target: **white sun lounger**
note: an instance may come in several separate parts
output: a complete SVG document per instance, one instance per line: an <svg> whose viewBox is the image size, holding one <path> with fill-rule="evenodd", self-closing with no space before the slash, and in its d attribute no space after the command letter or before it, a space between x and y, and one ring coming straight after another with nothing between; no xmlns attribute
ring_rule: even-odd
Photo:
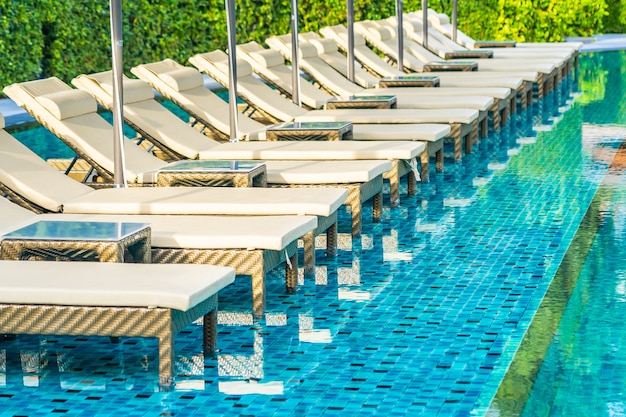
<svg viewBox="0 0 626 417"><path fill-rule="evenodd" d="M521 100L522 108L526 108L528 97L532 97L532 89L533 81L525 81L521 75L516 77L508 73L479 73L475 72L435 72L429 73L440 77L440 89L464 87L488 87L509 88L514 91ZM405 75L406 73L393 66L378 55L368 46L364 37L358 33L354 33L354 51L355 59L368 71L380 77L387 77ZM343 25L334 25L321 28L320 33L325 37L333 40L344 53L348 50L348 39L347 28ZM536 81L537 73L527 73L528 76L534 74ZM515 112L514 105L511 112Z"/></svg>
<svg viewBox="0 0 626 417"><path fill-rule="evenodd" d="M499 43L501 47L526 49L524 48L539 49L553 49L560 50L579 51L583 44L582 42L518 42L512 41L508 43ZM450 38L452 38L453 28L449 17L445 14L439 13L432 9L427 9L427 18L434 28L440 31ZM457 42L462 45L470 49L474 49L483 47L498 48L498 42L488 41L477 41L472 38L457 28ZM415 11L408 13L409 16L414 14L421 19L423 11Z"/></svg>
<svg viewBox="0 0 626 417"><path fill-rule="evenodd" d="M537 59L541 60L550 59L556 62L561 61L568 61L574 58L577 53L576 51L568 48L563 49L551 48L523 48L519 49L513 48L496 48L485 50L469 49L453 41L441 32L429 20L428 35L428 48L442 58L447 59L470 57L472 54L489 53L493 59ZM415 12L403 14L403 26L408 37L422 45L423 45L423 20L421 15ZM386 19L391 25L397 25L397 19L395 15Z"/></svg>
<svg viewBox="0 0 626 417"><path fill-rule="evenodd" d="M153 337L158 338L159 384L166 386L173 383L174 345L175 334L199 318L203 318L204 330L203 344L206 355L212 355L216 349L218 292L234 281L235 269L208 265L167 265L81 262L50 262L0 261L0 333L8 334Z"/></svg>
<svg viewBox="0 0 626 417"><path fill-rule="evenodd" d="M478 110L482 137L487 135L487 112L491 112L494 117L494 129L499 129L500 123L500 112L507 108L511 94L511 90L498 92L500 97L481 92L479 88L473 90L473 94L466 93L453 96L440 93L438 88L379 88L378 83L380 79L364 70L357 72L364 84L359 85L350 81L347 77L346 59L339 51L334 41L320 37L312 32L302 33L299 45L300 55L299 66L309 77L326 90L337 96L346 97L353 95L396 95L398 109L445 109L449 110L460 108ZM291 52L290 36L286 35L270 37L266 42L271 45L286 58ZM253 46L249 44L246 49L250 50ZM505 99L500 100L503 94ZM249 63L254 60L248 59Z"/></svg>
<svg viewBox="0 0 626 417"><path fill-rule="evenodd" d="M313 234L317 224L317 218L312 216L217 216L197 215L193 216L163 215L123 215L45 213L39 214L11 202L5 198L0 198L0 236L38 221L91 222L130 222L151 224L151 263L197 263L233 267L239 275L251 275L252 295L252 311L257 316L261 316L265 308L265 274L283 263L285 270L287 292L295 290L298 263L297 241ZM312 254L305 253L305 271L310 272L314 267L315 259L310 259ZM39 175L47 175L54 170L42 161L43 165ZM330 242L328 246L332 255L335 251L336 242ZM38 184L35 178L31 183L34 189ZM337 230L333 230L333 239Z"/></svg>
<svg viewBox="0 0 626 417"><path fill-rule="evenodd" d="M309 215L319 218L315 234L326 231L328 250L334 252L336 237L337 210L347 198L347 190L330 188L295 188L291 189L237 188L167 187L145 188L133 187L127 188L93 189L70 178L49 166L30 150L5 131L0 129L0 182L2 190L15 201L38 212L69 213L77 214L192 215L273 216ZM305 261L314 259L313 233L305 239Z"/></svg>
<svg viewBox="0 0 626 417"><path fill-rule="evenodd" d="M471 151L471 145L477 141L480 111L476 110L455 108L443 110L423 109L419 110L405 109L364 109L341 109L341 120L349 120L363 131L375 131L380 132L378 137L391 136L391 141L395 138L386 127L401 124L409 124L413 126L422 123L446 123L450 125L451 131L450 135L455 141L455 149L459 149L455 157L459 158L462 139L466 139L466 152ZM300 107L288 99L275 93L272 88L253 75L252 66L242 59L237 61L238 91L240 96L257 110L276 121L307 121L309 116L314 116L319 110L307 110ZM210 53L200 54L191 57L190 61L200 70L207 73L223 85L228 86L228 70L227 66L228 58L222 51L215 51ZM325 119L318 119L317 121L331 120L338 121L336 113ZM484 111L481 119L486 119L486 111ZM385 127L376 128L377 124L381 124ZM356 140L361 140L361 136L357 136ZM367 125L366 129L359 125Z"/></svg>
<svg viewBox="0 0 626 417"><path fill-rule="evenodd" d="M502 60L497 61L491 60L474 61L478 63L478 71L471 71L478 73L508 73L513 76L520 76L529 81L535 82L538 87L538 98L543 98L544 94L550 90L560 74L559 69L553 63L538 61ZM389 26L384 27L373 21L361 21L355 23L354 29L359 33L370 43L391 59L397 60L397 43L395 29ZM439 57L406 37L404 45L405 50L404 61L405 66L412 71L425 72L426 64L441 61Z"/></svg>
<svg viewBox="0 0 626 417"><path fill-rule="evenodd" d="M243 59L237 61L238 94L246 101L259 110L280 121L285 121L307 114L308 110L304 109L285 97L269 94L272 88L254 75L251 65ZM419 114L422 110L443 110L453 112L457 109L474 109L484 116L494 103L494 98L486 96L460 96L452 100L445 97L431 97L424 99L407 94L397 96L397 109L415 109L415 114ZM224 51L216 50L211 52L199 54L190 57L189 61L201 71L206 73L225 87L229 86L228 56ZM347 82L347 89L338 88L333 93L338 96L347 97L364 90L350 82L331 68L325 67L327 71L334 73ZM436 123L449 123L449 118L442 118L432 120ZM317 56L316 48L309 48L313 55ZM301 43L301 57L305 55L302 48L307 47ZM358 114L357 108L354 114Z"/></svg>
<svg viewBox="0 0 626 417"><path fill-rule="evenodd" d="M319 186L344 188L348 190L349 196L345 204L351 208L353 236L358 236L361 230L362 206L368 200L373 199L372 209L374 220L379 221L382 207L383 174L392 169L391 162L378 160L325 161L316 160L278 160L265 162L267 174L267 184L272 187L288 187ZM153 89L141 80L130 80L124 76L125 96L124 111L125 117L136 130L161 149L174 150L173 154L179 158L199 159L199 154L212 156L211 151L216 143L188 125L155 100ZM91 94L106 108L112 109L111 83L113 74L108 71L91 75L83 74L72 81L75 85Z"/></svg>
<svg viewBox="0 0 626 417"><path fill-rule="evenodd" d="M392 171L384 175L390 182L390 194L392 203L399 200L399 179L405 174L410 185L415 178L414 174L406 175L413 172L410 164L405 163L423 155L426 146L422 143L409 143L399 140L393 140L392 129L382 130L386 126L381 125L377 132L381 137L390 137L391 140L359 141L334 141L330 142L308 141L290 141L270 142L256 139L263 139L268 126L239 113L239 134L249 140L229 145L234 153L237 149L243 156L231 155L233 159L333 160L382 159L391 161L393 166ZM220 132L228 137L230 133L228 104L204 86L202 75L197 69L183 66L170 58L157 62L139 65L130 70L137 76L145 81L165 97L174 102L201 123L209 128ZM427 137L443 138L449 135L449 126L436 125L420 131ZM353 134L357 139L363 131L373 125L353 125ZM419 139L413 136L412 140Z"/></svg>

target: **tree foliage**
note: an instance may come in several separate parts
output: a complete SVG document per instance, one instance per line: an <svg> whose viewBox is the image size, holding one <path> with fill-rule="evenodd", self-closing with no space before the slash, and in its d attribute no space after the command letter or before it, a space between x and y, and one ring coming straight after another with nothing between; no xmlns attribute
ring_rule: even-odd
<svg viewBox="0 0 626 417"><path fill-rule="evenodd" d="M0 63L0 82L4 85L40 77L57 76L66 81L81 73L91 73L110 69L110 41L109 2L105 0L83 1L59 0L0 0L0 52L4 58ZM603 32L605 27L613 32L623 32L626 19L622 0L466 0L458 3L459 28L476 39L514 39L520 41L561 41L566 36L587 36ZM127 73L132 66L169 57L183 63L193 54L218 49L227 49L225 4L223 0L128 0L123 2L124 67ZM236 26L238 44L253 40L261 43L270 35L291 32L291 0L236 0ZM298 23L300 31L317 31L323 26L346 23L345 0L298 0ZM384 18L395 14L395 0L378 1L354 0L355 20ZM432 0L428 6L451 16L453 0ZM404 11L420 10L422 0L404 0Z"/></svg>

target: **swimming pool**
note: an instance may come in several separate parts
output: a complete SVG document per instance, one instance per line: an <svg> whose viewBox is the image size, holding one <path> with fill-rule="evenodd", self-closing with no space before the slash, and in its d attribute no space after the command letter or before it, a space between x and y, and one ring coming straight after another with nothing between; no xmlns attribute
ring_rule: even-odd
<svg viewBox="0 0 626 417"><path fill-rule="evenodd" d="M574 295L586 272L603 270L607 251L618 252L616 247L594 252L594 247L619 236L615 231L625 203L618 184L611 193L604 190L603 180L624 136L624 92L620 81L625 55L619 51L583 55L579 97L554 107L549 97L542 105L542 117L521 119L516 127L490 136L460 164L447 163L445 174L435 174L416 199L404 199L399 208L385 208L380 224L365 219L362 238L349 239L349 215L342 212L339 256L330 260L318 256L315 277L300 276L296 294L284 294L284 271L276 270L267 277L267 314L262 321L254 322L248 307L250 295L248 279L239 279L220 296L219 352L216 358L202 358L200 327L190 326L177 336L176 388L167 391L158 389L154 357L156 345L152 340L126 339L113 346L107 338L22 337L0 345L0 416L74 415L185 416L319 416L370 415L425 416L504 415L510 408L504 405L525 397L530 408L546 399L574 395L551 389L556 378L544 369L536 370L539 391L500 397L490 409L501 383L512 384L504 377L554 277L567 277ZM563 342L547 349L544 342L545 363L566 363L556 354ZM581 310L571 301L560 314L570 324ZM580 247L573 268L558 268L571 258L570 247ZM592 246L590 239L606 232L610 235ZM566 334L559 339L574 346L575 336ZM617 375L616 365L601 375ZM619 178L621 169L613 167L611 177ZM604 222L588 220L602 213ZM581 270L580 279L569 272ZM559 320L549 317L556 328ZM578 226L589 222L589 230Z"/></svg>

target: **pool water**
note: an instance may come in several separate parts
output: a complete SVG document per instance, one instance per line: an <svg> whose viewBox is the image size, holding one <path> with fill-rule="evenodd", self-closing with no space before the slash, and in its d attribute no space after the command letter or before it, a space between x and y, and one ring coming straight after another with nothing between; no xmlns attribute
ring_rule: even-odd
<svg viewBox="0 0 626 417"><path fill-rule="evenodd" d="M262 320L252 321L249 278L241 277L221 294L217 358L204 358L201 351L201 328L192 324L176 337L176 386L168 391L157 387L156 341L130 338L113 345L108 338L24 337L0 343L0 416L80 415L177 416L344 416L351 413L361 416L430 416L523 415L618 415L623 408L620 391L626 372L619 354L622 335L619 313L626 287L620 282L625 204L623 164L612 163L626 133L622 76L626 55L620 52L583 54L577 94L552 95L534 106L535 115L521 114L515 126L490 135L459 164L447 160L444 174L431 173L431 183L421 184L418 198L403 198L400 207L390 208L387 199L381 223L373 223L365 216L362 237L349 238L349 213L341 212L339 256L328 260L319 252L315 276L300 276L296 294L284 293L284 271L279 268L267 276L267 313ZM533 330L555 329L555 341ZM575 414L561 399L578 403ZM583 405L590 407L587 413L578 412ZM528 340L536 332L540 342ZM40 136L32 146L42 146Z"/></svg>

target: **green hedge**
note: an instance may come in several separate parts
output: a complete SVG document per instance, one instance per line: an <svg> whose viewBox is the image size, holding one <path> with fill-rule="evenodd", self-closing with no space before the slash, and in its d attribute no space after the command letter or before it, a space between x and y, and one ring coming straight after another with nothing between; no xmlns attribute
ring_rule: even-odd
<svg viewBox="0 0 626 417"><path fill-rule="evenodd" d="M2 86L15 82L54 75L68 81L79 73L103 71L110 68L109 2L105 0L87 2L66 0L0 0L0 82ZM459 27L477 39L516 39L522 41L559 41L569 34L585 36L602 32L605 26L614 32L622 32L625 22L622 0L497 0L469 1L459 1ZM170 57L184 63L188 57L196 53L227 48L224 0L128 0L123 2L124 66L127 71L134 65ZM289 33L291 0L237 0L237 43L253 40L261 42L269 35ZM299 26L302 31L317 31L320 27L346 22L345 0L299 0ZM395 14L395 0L374 3L364 0L355 0L355 20L378 19ZM452 0L431 0L430 7L451 15ZM421 0L404 0L405 11L421 9Z"/></svg>

